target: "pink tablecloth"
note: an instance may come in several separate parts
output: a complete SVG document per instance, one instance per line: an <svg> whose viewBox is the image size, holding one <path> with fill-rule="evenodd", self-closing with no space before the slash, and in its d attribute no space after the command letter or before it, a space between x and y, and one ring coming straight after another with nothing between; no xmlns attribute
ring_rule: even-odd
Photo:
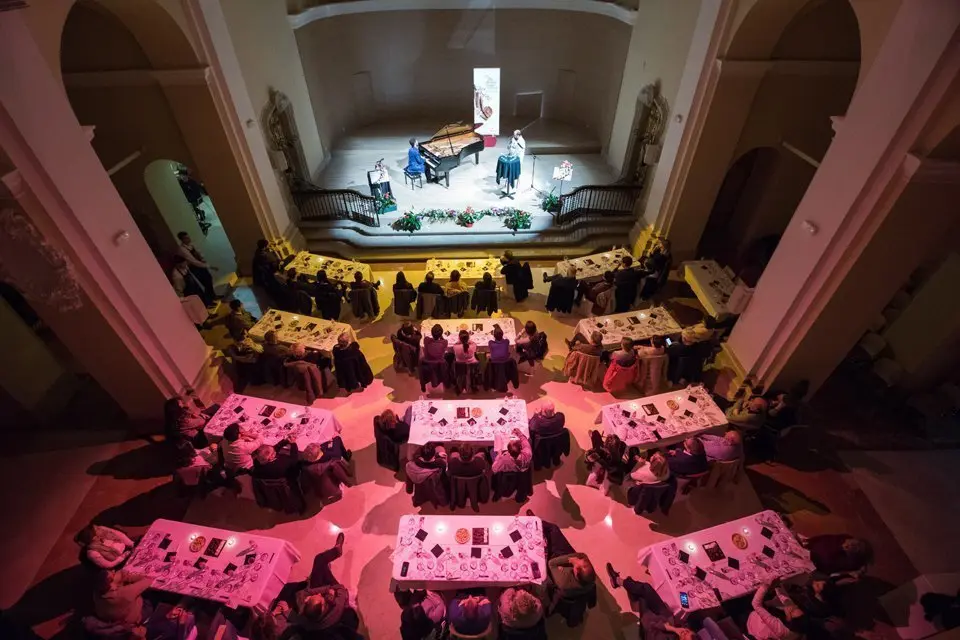
<svg viewBox="0 0 960 640"><path fill-rule="evenodd" d="M160 519L153 523L125 566L127 570L154 578L154 589L225 603L234 608L239 606L268 608L286 583L293 565L300 559L300 552L285 540Z"/></svg>

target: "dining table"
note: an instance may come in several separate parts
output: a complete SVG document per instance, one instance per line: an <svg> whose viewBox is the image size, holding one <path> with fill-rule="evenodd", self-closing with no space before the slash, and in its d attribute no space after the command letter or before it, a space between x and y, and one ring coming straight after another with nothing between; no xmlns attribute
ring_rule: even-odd
<svg viewBox="0 0 960 640"><path fill-rule="evenodd" d="M676 337L682 332L682 328L665 307L659 306L641 310L616 314L583 318L577 323L575 332L588 340L594 331L599 331L603 336L603 347L608 348L619 346L622 339L628 337L634 340L646 340L655 336Z"/></svg>
<svg viewBox="0 0 960 640"><path fill-rule="evenodd" d="M706 312L715 318L722 319L734 313L729 304L736 286L733 279L716 261L710 260L692 261L684 263L684 279L691 288Z"/></svg>
<svg viewBox="0 0 960 640"><path fill-rule="evenodd" d="M224 430L231 424L238 423L243 431L255 437L261 438L263 444L274 445L293 435L299 449L303 450L310 444L323 444L331 441L342 432L343 427L332 411L314 407L293 404L234 393L224 400L217 411L209 420L204 428L204 432L210 441L217 442L222 439Z"/></svg>
<svg viewBox="0 0 960 640"><path fill-rule="evenodd" d="M601 409L598 419L605 434L615 434L629 447L637 447L642 450L672 445L681 442L686 438L704 433L720 431L728 423L724 413L711 397L709 392L701 385L690 385L685 388L642 398L604 405Z"/></svg>
<svg viewBox="0 0 960 640"><path fill-rule="evenodd" d="M492 446L497 443L497 438L511 438L514 429L519 429L523 436L529 438L529 425L526 402L516 398L508 398L485 400L464 399L446 400L419 400L412 403L406 411L406 418L410 428L408 443L412 445L422 445L428 442L468 442L485 446Z"/></svg>
<svg viewBox="0 0 960 640"><path fill-rule="evenodd" d="M558 275L566 276L570 267L575 267L577 279L581 281L594 282L601 280L605 271L614 271L622 266L622 259L631 255L630 251L624 248L615 248L609 251L570 259L565 259L557 263L554 273Z"/></svg>
<svg viewBox="0 0 960 640"><path fill-rule="evenodd" d="M517 335L515 319L508 317L494 319L490 318L464 319L432 319L423 321L421 325L421 335L430 337L433 325L439 325L443 328L444 336L451 348L459 342L459 331L464 330L469 332L472 340L476 343L478 352L485 352L489 351L488 343L493 340L493 333L495 325L499 325L506 339L510 342L511 346L515 347Z"/></svg>
<svg viewBox="0 0 960 640"><path fill-rule="evenodd" d="M347 334L353 342L357 340L356 331L348 324L289 312L270 308L248 331L248 335L259 342L264 341L266 333L271 330L275 332L278 342L285 345L301 343L307 348L331 352L339 337L343 334Z"/></svg>
<svg viewBox="0 0 960 640"><path fill-rule="evenodd" d="M302 557L296 547L283 539L164 519L154 521L135 548L124 567L126 571L152 578L151 588L180 595L219 602L232 608L247 607L262 611L268 610L287 582L293 566Z"/></svg>
<svg viewBox="0 0 960 640"><path fill-rule="evenodd" d="M497 285L503 288L505 281L504 277L500 273L502 266L498 257L489 256L478 258L450 259L442 259L430 258L426 264L426 271L434 273L436 283L441 284L449 281L451 272L456 269L460 274L460 282L466 285L472 285L483 279L484 273L490 273Z"/></svg>
<svg viewBox="0 0 960 640"><path fill-rule="evenodd" d="M767 510L711 527L656 543L641 550L638 557L640 564L646 567L652 579L651 585L676 615L684 616L695 611L715 608L724 602L752 594L762 584L775 580L792 580L806 575L815 570L809 553L776 512Z"/></svg>
<svg viewBox="0 0 960 640"><path fill-rule="evenodd" d="M356 272L361 273L364 280L372 282L372 270L369 264L315 254L305 251L301 251L286 265L285 270L294 269L299 273L314 277L321 270L325 271L329 280L350 283L354 282Z"/></svg>
<svg viewBox="0 0 960 640"><path fill-rule="evenodd" d="M487 515L429 515L409 514L400 517L395 548L392 555L392 582L395 589L424 589L443 591L480 587L501 587L543 584L547 576L547 562L542 521L534 516Z"/></svg>

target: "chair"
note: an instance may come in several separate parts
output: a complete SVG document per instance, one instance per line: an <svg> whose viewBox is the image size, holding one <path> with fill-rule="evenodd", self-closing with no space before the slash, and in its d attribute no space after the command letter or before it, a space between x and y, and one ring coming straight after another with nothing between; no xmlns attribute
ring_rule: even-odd
<svg viewBox="0 0 960 640"><path fill-rule="evenodd" d="M296 310L300 314L309 316L313 315L313 307L314 301L306 291L302 290L295 290L294 295Z"/></svg>
<svg viewBox="0 0 960 640"><path fill-rule="evenodd" d="M655 395L665 386L667 377L668 363L669 359L665 353L660 355L647 356L640 358L639 378L637 385L641 392L644 396Z"/></svg>
<svg viewBox="0 0 960 640"><path fill-rule="evenodd" d="M639 361L635 361L632 365L625 367L613 360L607 369L604 376L602 385L604 390L611 393L619 392L631 387L635 387L639 379Z"/></svg>
<svg viewBox="0 0 960 640"><path fill-rule="evenodd" d="M421 361L419 364L419 377L421 386L421 390L425 391L426 385L430 384L436 387L442 385L446 388L450 383L451 376L449 363L445 360L440 362L430 361Z"/></svg>
<svg viewBox="0 0 960 640"><path fill-rule="evenodd" d="M301 474L301 483L305 492L313 494L326 504L336 500L342 495L340 490L341 480L330 473L329 468L333 465L340 465L348 477L351 475L344 459L336 459L328 462L308 464L303 467Z"/></svg>
<svg viewBox="0 0 960 640"><path fill-rule="evenodd" d="M513 496L518 503L526 501L533 491L533 484L532 469L528 468L526 471L520 472L515 471L511 472L498 472L493 474L493 502L499 501L502 498L507 498Z"/></svg>
<svg viewBox="0 0 960 640"><path fill-rule="evenodd" d="M709 470L697 474L685 475L677 475L678 490L681 495L689 495L695 489L706 486L711 471Z"/></svg>
<svg viewBox="0 0 960 640"><path fill-rule="evenodd" d="M259 357L258 362L261 369L261 377L266 383L278 386L285 386L286 382L286 376L284 366L284 357L275 352L269 352L265 350Z"/></svg>
<svg viewBox="0 0 960 640"><path fill-rule="evenodd" d="M427 317L438 317L438 302L444 297L438 294L426 293L420 293L417 299L416 310L416 316L418 320Z"/></svg>
<svg viewBox="0 0 960 640"><path fill-rule="evenodd" d="M472 294L471 303L471 309L478 313L486 313L490 316L499 310L499 289L479 289L475 287Z"/></svg>
<svg viewBox="0 0 960 640"><path fill-rule="evenodd" d="M491 637L493 630L493 622L491 618L491 621L487 628L480 634L472 635L463 634L457 631L452 625L448 625L448 638L452 640L485 640Z"/></svg>
<svg viewBox="0 0 960 640"><path fill-rule="evenodd" d="M307 404L312 404L316 399L324 394L328 385L324 383L324 378L323 374L317 365L303 360L296 360L284 363L288 376L292 376L297 383L299 387L305 391ZM329 373L329 369L324 370Z"/></svg>
<svg viewBox="0 0 960 640"><path fill-rule="evenodd" d="M458 396L466 390L473 392L481 390L482 385L482 377L481 366L479 362L473 363L469 363L455 362L453 379L456 391Z"/></svg>
<svg viewBox="0 0 960 640"><path fill-rule="evenodd" d="M654 513L658 508L664 515L668 515L677 494L678 484L676 478L672 477L661 483L634 485L627 490L627 500L629 505L633 507L635 514L640 515L644 513Z"/></svg>
<svg viewBox="0 0 960 640"><path fill-rule="evenodd" d="M570 382L592 389L599 389L602 385L606 369L603 364L600 357L576 351L571 351L566 358L563 369L563 374L567 376Z"/></svg>
<svg viewBox="0 0 960 640"><path fill-rule="evenodd" d="M593 584L588 591L573 597L568 597L558 596L552 611L558 613L563 617L568 627L576 627L583 623L587 610L596 606L597 602L596 584Z"/></svg>
<svg viewBox="0 0 960 640"><path fill-rule="evenodd" d="M380 420L380 416L374 417L374 429L377 465L389 469L395 472L399 472L401 460L401 444L392 439L379 428Z"/></svg>
<svg viewBox="0 0 960 640"><path fill-rule="evenodd" d="M533 456L533 469L538 470L560 466L562 457L570 455L571 441L569 429L565 428L556 434L542 435L533 432L531 446Z"/></svg>
<svg viewBox="0 0 960 640"><path fill-rule="evenodd" d="M479 504L489 502L491 491L491 477L489 471L469 476L450 475L449 480L450 487L449 502L450 509L464 508L469 500L472 510L479 513Z"/></svg>
<svg viewBox="0 0 960 640"><path fill-rule="evenodd" d="M376 294L376 289L370 288L352 289L349 293L351 308L354 316L359 319L368 316L374 319L379 315L379 304Z"/></svg>
<svg viewBox="0 0 960 640"><path fill-rule="evenodd" d="M452 296L445 296L443 303L443 311L446 316L451 317L455 315L462 318L470 304L470 295L468 291L464 291Z"/></svg>
<svg viewBox="0 0 960 640"><path fill-rule="evenodd" d="M412 461L408 461L405 466L406 476L406 491L413 494L413 506L418 507L429 502L436 508L448 505L447 490L442 480L442 473L438 470L427 471L420 468Z"/></svg>
<svg viewBox="0 0 960 640"><path fill-rule="evenodd" d="M548 312L557 311L563 313L571 313L574 306L574 300L576 292L576 280L572 278L557 278L551 282L545 307Z"/></svg>
<svg viewBox="0 0 960 640"><path fill-rule="evenodd" d="M539 622L533 627L525 629L514 629L503 625L502 622L498 625L498 640L547 640L546 627L545 619L541 618Z"/></svg>
<svg viewBox="0 0 960 640"><path fill-rule="evenodd" d="M743 459L739 458L731 461L711 461L710 466L709 473L704 484L707 488L718 488L727 484L738 484L743 467Z"/></svg>
<svg viewBox="0 0 960 640"><path fill-rule="evenodd" d="M420 188L423 189L423 173L412 173L405 169L403 170L405 186L409 180L409 182L412 190L415 190L415 186L419 183Z"/></svg>
<svg viewBox="0 0 960 640"><path fill-rule="evenodd" d="M303 513L306 507L304 497L298 481L289 480L285 478L271 479L253 478L253 490L256 501L259 506L287 513Z"/></svg>
<svg viewBox="0 0 960 640"><path fill-rule="evenodd" d="M342 297L335 291L327 290L316 293L316 304L321 317L327 320L339 320L342 308Z"/></svg>
<svg viewBox="0 0 960 640"><path fill-rule="evenodd" d="M393 365L396 372L408 372L412 374L418 370L419 362L419 348L401 340L392 334L391 341L394 352Z"/></svg>
<svg viewBox="0 0 960 640"><path fill-rule="evenodd" d="M412 289L402 289L394 291L394 313L399 316L408 317L411 315L411 306L417 298L417 290Z"/></svg>
<svg viewBox="0 0 960 640"><path fill-rule="evenodd" d="M486 390L494 389L502 393L506 393L508 389L508 383L512 383L515 390L519 387L519 370L516 361L511 359L503 362L488 362L483 374L483 385Z"/></svg>

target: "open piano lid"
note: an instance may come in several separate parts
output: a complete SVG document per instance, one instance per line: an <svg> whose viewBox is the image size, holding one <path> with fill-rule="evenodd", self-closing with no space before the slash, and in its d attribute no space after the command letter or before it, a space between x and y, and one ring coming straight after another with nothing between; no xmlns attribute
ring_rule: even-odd
<svg viewBox="0 0 960 640"><path fill-rule="evenodd" d="M440 138L450 137L466 133L472 133L478 125L474 124L463 124L462 122L446 124L432 136L431 141Z"/></svg>

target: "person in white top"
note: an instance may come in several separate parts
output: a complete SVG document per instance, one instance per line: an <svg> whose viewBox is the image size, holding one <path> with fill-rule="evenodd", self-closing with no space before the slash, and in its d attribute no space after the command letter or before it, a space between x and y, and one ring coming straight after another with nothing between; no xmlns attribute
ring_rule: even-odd
<svg viewBox="0 0 960 640"><path fill-rule="evenodd" d="M477 347L476 343L470 339L469 331L464 330L459 331L459 342L453 346L453 351L456 363L473 364L478 362L476 357Z"/></svg>
<svg viewBox="0 0 960 640"><path fill-rule="evenodd" d="M521 132L519 129L514 131L513 135L508 144L508 155L519 157L521 163L523 162L526 144Z"/></svg>
<svg viewBox="0 0 960 640"><path fill-rule="evenodd" d="M253 460L252 455L262 443L261 438L242 433L239 424L235 423L228 426L223 433L224 442L222 448L224 464L229 471L250 470L253 466Z"/></svg>
<svg viewBox="0 0 960 640"><path fill-rule="evenodd" d="M638 457L636 468L630 474L630 478L637 484L655 484L666 481L670 475L670 471L669 466L664 456L659 452L655 452L648 461Z"/></svg>
<svg viewBox="0 0 960 640"><path fill-rule="evenodd" d="M802 634L794 630L803 628L805 614L786 594L781 588L777 587L775 591L783 619L779 616L774 614L765 606L764 602L772 584L768 582L758 588L753 598L752 603L753 610L748 617L746 625L748 634L756 640L792 640L800 638Z"/></svg>

